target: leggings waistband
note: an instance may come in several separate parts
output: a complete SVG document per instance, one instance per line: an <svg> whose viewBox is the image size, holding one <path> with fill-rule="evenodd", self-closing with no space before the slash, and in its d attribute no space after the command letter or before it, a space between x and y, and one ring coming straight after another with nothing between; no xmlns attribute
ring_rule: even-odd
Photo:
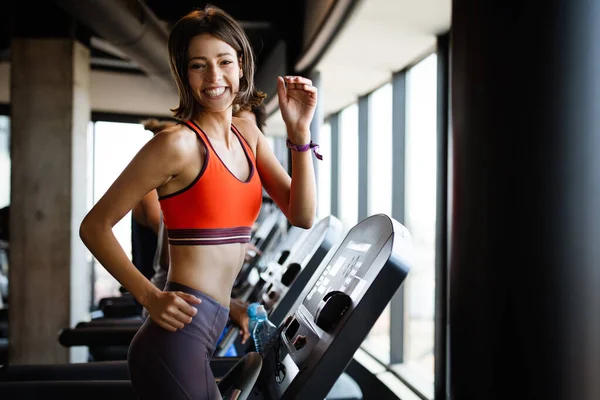
<svg viewBox="0 0 600 400"><path fill-rule="evenodd" d="M228 312L229 312L229 308L225 306L212 297L198 290L183 284L171 281L168 281L164 287L164 291L180 291L185 293L190 294L202 300L202 304L207 303L216 308L222 308Z"/></svg>
<svg viewBox="0 0 600 400"><path fill-rule="evenodd" d="M179 332L188 334L200 339L213 351L220 336L227 323L229 316L229 308L224 306L213 298L200 291L179 283L169 281L166 284L165 291L180 291L194 296L202 300L200 304L192 304L197 310L197 314L193 317L191 322L183 327Z"/></svg>

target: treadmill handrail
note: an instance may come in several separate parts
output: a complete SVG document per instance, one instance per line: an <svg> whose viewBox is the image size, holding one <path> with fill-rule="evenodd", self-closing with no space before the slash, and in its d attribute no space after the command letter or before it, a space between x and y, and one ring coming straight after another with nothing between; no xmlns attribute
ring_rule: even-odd
<svg viewBox="0 0 600 400"><path fill-rule="evenodd" d="M59 343L65 347L80 346L128 346L139 329L138 327L88 327L84 328L70 328L62 329L59 333Z"/></svg>
<svg viewBox="0 0 600 400"><path fill-rule="evenodd" d="M52 373L55 366L47 366L41 370L38 366L32 366L29 372L23 366L21 371L15 371L14 381L0 381L0 392L10 394L11 398L28 398L35 394L42 392L52 397L79 395L78 399L85 393L91 393L105 397L109 396L113 399L130 398L134 395L130 380L82 380L75 378L77 380L47 380L39 379L39 375ZM221 394L231 393L235 395L237 400L245 400L249 397L262 369L262 357L257 353L248 353L237 362L217 383ZM61 379L67 378L68 370L73 368L67 365L62 374L59 367L56 375L62 375ZM18 377L18 375L29 375L34 380L24 380L25 376ZM107 364L105 369L110 369L111 365ZM37 370L38 379L34 378ZM117 367L123 363L115 364Z"/></svg>
<svg viewBox="0 0 600 400"><path fill-rule="evenodd" d="M219 390L222 395L230 391L234 392L238 392L237 400L244 400L248 398L261 372L263 359L259 353L254 352L250 352L243 356L241 360L237 362L233 368L225 375L221 379L218 383Z"/></svg>

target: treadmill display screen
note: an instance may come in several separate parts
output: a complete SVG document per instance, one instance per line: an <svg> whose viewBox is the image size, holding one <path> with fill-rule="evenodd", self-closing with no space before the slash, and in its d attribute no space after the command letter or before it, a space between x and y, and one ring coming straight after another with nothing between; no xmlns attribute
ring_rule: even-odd
<svg viewBox="0 0 600 400"><path fill-rule="evenodd" d="M332 291L340 291L349 295L355 302L367 284L364 278L369 268L370 264L364 262L371 246L365 243L358 243L353 241L349 241L344 248L340 250L323 271L321 275L304 300L303 304L310 313L314 316L320 302L326 294Z"/></svg>

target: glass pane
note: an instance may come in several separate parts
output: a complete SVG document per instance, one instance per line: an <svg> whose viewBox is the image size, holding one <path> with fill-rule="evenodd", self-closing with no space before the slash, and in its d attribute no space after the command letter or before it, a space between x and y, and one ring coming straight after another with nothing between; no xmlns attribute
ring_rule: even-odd
<svg viewBox="0 0 600 400"><path fill-rule="evenodd" d="M121 123L99 121L95 123L94 152L94 204L100 199L136 154L152 136L151 132L145 130L141 124ZM95 262L95 296L94 303L104 297L118 295L119 284L99 263ZM122 220L117 223L113 229L114 234L127 255L131 258L131 213L129 212Z"/></svg>
<svg viewBox="0 0 600 400"><path fill-rule="evenodd" d="M437 101L436 97L437 55L432 54L407 72L407 109L405 193L405 222L412 235L414 247L414 262L405 284L406 323L405 328L405 360L403 368L411 370L409 376L419 380L416 385L425 382L429 385L433 385L434 363L434 299L435 277L435 232L436 210L436 114Z"/></svg>
<svg viewBox="0 0 600 400"><path fill-rule="evenodd" d="M323 156L323 160L320 161L313 157L314 162L318 167L318 179L317 196L318 200L317 215L319 220L331 214L331 126L326 122L321 128L319 135L319 153Z"/></svg>
<svg viewBox="0 0 600 400"><path fill-rule="evenodd" d="M388 304L361 345L361 347L374 357L383 363L388 364L390 363L390 305Z"/></svg>
<svg viewBox="0 0 600 400"><path fill-rule="evenodd" d="M369 117L369 160L368 209L369 215L380 213L391 215L392 209L392 84L388 83L372 93L370 96Z"/></svg>
<svg viewBox="0 0 600 400"><path fill-rule="evenodd" d="M340 151L339 156L339 180L340 184L339 193L339 205L340 213L339 217L343 223L345 232L352 228L358 221L358 105L355 103L342 110L340 117L339 136L339 147Z"/></svg>
<svg viewBox="0 0 600 400"><path fill-rule="evenodd" d="M4 208L10 204L10 179L11 171L10 148L10 118L7 116L0 115L0 208Z"/></svg>
<svg viewBox="0 0 600 400"><path fill-rule="evenodd" d="M392 207L392 84L388 83L372 93L369 100L369 152L368 211L369 215L380 213L391 215ZM390 362L390 306L388 305L381 315L363 343L362 347L375 357L386 364Z"/></svg>

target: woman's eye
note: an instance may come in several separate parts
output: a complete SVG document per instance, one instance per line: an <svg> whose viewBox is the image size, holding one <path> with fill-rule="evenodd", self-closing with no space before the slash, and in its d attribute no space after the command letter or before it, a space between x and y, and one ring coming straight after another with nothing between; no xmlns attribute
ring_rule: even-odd
<svg viewBox="0 0 600 400"><path fill-rule="evenodd" d="M193 69L200 69L205 67L204 65L200 64L192 64L190 68Z"/></svg>

